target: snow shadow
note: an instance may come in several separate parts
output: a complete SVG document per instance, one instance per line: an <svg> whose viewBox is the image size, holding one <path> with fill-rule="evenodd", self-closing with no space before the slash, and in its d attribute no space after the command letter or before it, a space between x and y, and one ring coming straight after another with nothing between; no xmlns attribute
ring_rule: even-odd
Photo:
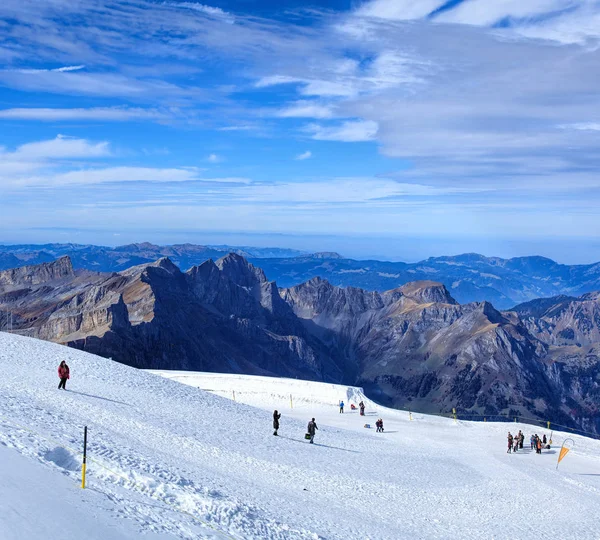
<svg viewBox="0 0 600 540"><path fill-rule="evenodd" d="M361 453L361 452L354 450L332 446L314 442L313 445L328 448L354 453ZM295 442L302 444L310 445L310 441L303 439L301 440L279 435L280 438Z"/></svg>
<svg viewBox="0 0 600 540"><path fill-rule="evenodd" d="M43 454L43 458L47 461L53 463L59 467L67 471L79 471L81 467L79 460L76 456L66 449L62 447L57 447L48 451Z"/></svg>
<svg viewBox="0 0 600 540"><path fill-rule="evenodd" d="M101 400L124 405L131 407L131 405L127 403L121 401L115 400L100 396L89 394L82 392L72 390L68 390L69 393L76 394Z"/></svg>

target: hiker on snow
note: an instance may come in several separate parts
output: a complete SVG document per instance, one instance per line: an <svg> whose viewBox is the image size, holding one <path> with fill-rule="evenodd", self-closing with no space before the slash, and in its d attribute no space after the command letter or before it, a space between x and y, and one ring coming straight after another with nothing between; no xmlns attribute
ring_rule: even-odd
<svg viewBox="0 0 600 540"><path fill-rule="evenodd" d="M513 445L513 437L511 433L509 431L508 433L508 448L507 453L511 453Z"/></svg>
<svg viewBox="0 0 600 540"><path fill-rule="evenodd" d="M520 449L523 449L524 436L521 430L519 430L518 438L519 446Z"/></svg>
<svg viewBox="0 0 600 540"><path fill-rule="evenodd" d="M60 364L58 368L58 375L60 379L60 383L59 384L58 389L62 389L66 390L66 383L69 378L70 380L70 371L68 366L64 360Z"/></svg>
<svg viewBox="0 0 600 540"><path fill-rule="evenodd" d="M339 410L340 408L339 412L342 413L344 412L344 401L342 401L344 400L340 401L339 406Z"/></svg>
<svg viewBox="0 0 600 540"><path fill-rule="evenodd" d="M383 425L383 421L380 417L380 419L378 419L376 423L377 429L376 431L380 433L383 433L384 431Z"/></svg>
<svg viewBox="0 0 600 540"><path fill-rule="evenodd" d="M276 409L273 414L273 425L274 431L273 435L278 436L279 422L281 415Z"/></svg>
<svg viewBox="0 0 600 540"><path fill-rule="evenodd" d="M361 401L359 404L360 410L360 415L363 416L365 415L365 406L364 402Z"/></svg>
<svg viewBox="0 0 600 540"><path fill-rule="evenodd" d="M318 428L314 418L312 418L312 420L308 423L307 430L307 431L310 436L310 444L313 444L314 440L315 433Z"/></svg>

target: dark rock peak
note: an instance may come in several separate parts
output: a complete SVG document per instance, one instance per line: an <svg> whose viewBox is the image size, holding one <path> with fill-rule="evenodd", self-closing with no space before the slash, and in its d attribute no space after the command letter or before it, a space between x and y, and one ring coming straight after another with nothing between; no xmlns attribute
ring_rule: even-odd
<svg viewBox="0 0 600 540"><path fill-rule="evenodd" d="M442 283L431 281L416 281L405 284L398 289L404 296L413 300L419 303L441 303L453 305L457 305L456 301Z"/></svg>
<svg viewBox="0 0 600 540"><path fill-rule="evenodd" d="M235 253L230 253L215 262L216 265L226 277L239 286L252 288L257 285L268 282L263 270L251 264L243 257Z"/></svg>
<svg viewBox="0 0 600 540"><path fill-rule="evenodd" d="M514 311L522 317L531 317L540 318L552 311L553 312L559 311L572 302L579 302L586 296L579 298L563 295L547 298L542 298L523 303L514 307L509 311Z"/></svg>
<svg viewBox="0 0 600 540"><path fill-rule="evenodd" d="M158 268L165 270L171 274L180 274L181 272L178 266L173 263L168 257L162 257L155 262L147 266Z"/></svg>
<svg viewBox="0 0 600 540"><path fill-rule="evenodd" d="M509 322L502 314L502 313L495 309L491 303L485 301L479 304L480 310L487 318L491 323L496 324L506 324Z"/></svg>

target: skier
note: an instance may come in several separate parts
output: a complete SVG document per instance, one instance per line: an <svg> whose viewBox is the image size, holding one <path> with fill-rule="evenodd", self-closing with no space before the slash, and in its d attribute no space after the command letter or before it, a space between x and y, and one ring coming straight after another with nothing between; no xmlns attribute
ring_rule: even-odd
<svg viewBox="0 0 600 540"><path fill-rule="evenodd" d="M278 436L279 422L281 415L276 409L273 414L273 425L274 431L273 435Z"/></svg>
<svg viewBox="0 0 600 540"><path fill-rule="evenodd" d="M361 401L359 404L360 410L360 414L361 416L365 416L365 406L364 402Z"/></svg>
<svg viewBox="0 0 600 540"><path fill-rule="evenodd" d="M66 383L69 378L70 380L70 371L68 366L64 360L60 364L58 368L58 375L60 379L60 382L57 389L62 389L66 390Z"/></svg>
<svg viewBox="0 0 600 540"><path fill-rule="evenodd" d="M508 433L508 448L507 453L511 453L513 445L513 437L511 433L509 431Z"/></svg>
<svg viewBox="0 0 600 540"><path fill-rule="evenodd" d="M339 412L342 413L344 412L344 401L342 401L344 400L340 401L339 406L339 410L340 408Z"/></svg>
<svg viewBox="0 0 600 540"><path fill-rule="evenodd" d="M307 431L310 436L310 444L313 444L316 430L318 429L317 425L315 421L315 418L311 418L313 419L308 423L307 430Z"/></svg>

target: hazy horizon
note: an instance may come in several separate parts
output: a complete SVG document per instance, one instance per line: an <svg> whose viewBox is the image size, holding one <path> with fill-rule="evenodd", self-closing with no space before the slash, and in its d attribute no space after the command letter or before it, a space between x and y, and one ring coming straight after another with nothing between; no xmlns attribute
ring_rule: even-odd
<svg viewBox="0 0 600 540"><path fill-rule="evenodd" d="M297 235L266 233L261 234L238 232L214 232L208 231L168 233L109 233L82 231L41 231L37 234L13 235L9 238L4 235L0 236L0 245L67 243L113 247L136 243L149 242L160 246L189 243L200 245L221 245L269 248L294 249L310 253L332 251L348 258L363 260L369 259L399 262L419 262L430 257L453 256L469 253L476 253L489 257L507 258L529 256L540 256L550 258L561 264L592 264L600 261L600 240L592 243L587 239L565 239L562 245L555 240L518 242L511 239L498 239L490 240L469 238L461 239L424 238L392 236L359 236L349 237L325 235Z"/></svg>

